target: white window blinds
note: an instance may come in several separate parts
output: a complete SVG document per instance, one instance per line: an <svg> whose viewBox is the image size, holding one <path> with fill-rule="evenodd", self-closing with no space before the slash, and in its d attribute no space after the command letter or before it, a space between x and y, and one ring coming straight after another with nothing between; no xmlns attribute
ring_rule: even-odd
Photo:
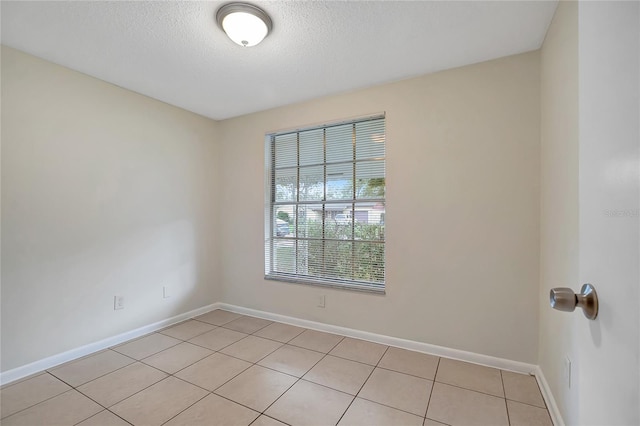
<svg viewBox="0 0 640 426"><path fill-rule="evenodd" d="M266 278L299 282L305 282L377 291L383 291L385 283L385 119L383 115L291 132L273 134L267 136L268 168L269 173L265 267Z"/></svg>

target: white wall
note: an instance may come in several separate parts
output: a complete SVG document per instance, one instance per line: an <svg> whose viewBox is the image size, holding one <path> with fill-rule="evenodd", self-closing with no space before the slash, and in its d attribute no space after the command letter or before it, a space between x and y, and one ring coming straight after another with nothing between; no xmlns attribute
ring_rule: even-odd
<svg viewBox="0 0 640 426"><path fill-rule="evenodd" d="M640 424L640 202L640 2L581 2L579 9L579 231L580 242L579 283L589 282L594 284L600 300L600 308L597 320L577 322L573 331L577 339L578 357L575 379L579 399L577 425L636 425Z"/></svg>
<svg viewBox="0 0 640 426"><path fill-rule="evenodd" d="M576 424L575 412L568 407L577 406L577 393L570 392L564 381L563 365L565 356L576 359L574 324L585 320L577 314L571 315L551 309L548 302L550 289L554 287L572 287L576 291L579 283L578 262L578 58L578 2L561 1L546 36L541 52L541 166L540 239L540 323L539 362L565 421L569 424Z"/></svg>
<svg viewBox="0 0 640 426"><path fill-rule="evenodd" d="M220 123L222 168L220 201L222 230L222 301L237 305L530 363L537 362L538 311L539 201L539 54L533 52L323 99L226 120ZM264 134L270 131L330 121L382 111L387 112L387 294L383 296L263 280L264 222ZM326 308L316 308L314 295L327 294Z"/></svg>
<svg viewBox="0 0 640 426"><path fill-rule="evenodd" d="M12 368L200 307L217 300L218 248L218 147L216 143L216 122L2 46L2 372ZM125 296L125 310L113 311L113 295ZM162 299L162 285L171 285L174 295L168 299Z"/></svg>
<svg viewBox="0 0 640 426"><path fill-rule="evenodd" d="M566 423L584 425L633 425L640 423L640 319L638 312L640 273L640 156L640 5L636 2L560 2L541 52L541 236L540 335L539 362ZM597 320L588 322L580 311L570 314L550 310L548 303L549 288L558 286L570 287L577 291L585 281L594 284L599 295L600 307ZM563 368L565 357L571 358L571 386L566 383Z"/></svg>

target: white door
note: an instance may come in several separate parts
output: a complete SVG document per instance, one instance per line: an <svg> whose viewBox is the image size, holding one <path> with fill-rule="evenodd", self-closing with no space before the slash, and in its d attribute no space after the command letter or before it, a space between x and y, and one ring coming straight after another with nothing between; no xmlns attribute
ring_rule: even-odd
<svg viewBox="0 0 640 426"><path fill-rule="evenodd" d="M597 290L600 303L599 317L594 321L583 320L576 328L577 358L573 366L579 401L579 425L640 425L640 319L638 312L640 305L640 226L640 161L639 152L640 130L640 5L639 1L621 2L604 2L579 2L579 219L580 279L582 283L591 282Z"/></svg>

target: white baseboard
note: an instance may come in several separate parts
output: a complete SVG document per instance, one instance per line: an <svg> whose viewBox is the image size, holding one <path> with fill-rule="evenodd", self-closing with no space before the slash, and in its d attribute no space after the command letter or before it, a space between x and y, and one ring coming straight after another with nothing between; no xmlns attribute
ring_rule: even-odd
<svg viewBox="0 0 640 426"><path fill-rule="evenodd" d="M552 392L546 379L541 368L537 366L535 373L536 378L543 397L545 402L552 421L555 426L565 426L564 422Z"/></svg>
<svg viewBox="0 0 640 426"><path fill-rule="evenodd" d="M158 330L193 317L197 316L218 308L220 304L214 303L176 316L123 333L61 353L46 358L0 373L0 384L4 385L39 372L113 346Z"/></svg>
<svg viewBox="0 0 640 426"><path fill-rule="evenodd" d="M338 326L281 315L233 305L225 303L218 303L217 308L265 319L316 330L338 334L382 344L448 358L515 372L534 375L540 369L535 365L506 359L455 349L394 337Z"/></svg>

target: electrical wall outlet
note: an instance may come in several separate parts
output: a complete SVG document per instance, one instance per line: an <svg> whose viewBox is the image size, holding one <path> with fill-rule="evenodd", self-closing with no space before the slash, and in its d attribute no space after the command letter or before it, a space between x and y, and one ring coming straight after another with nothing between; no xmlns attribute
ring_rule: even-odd
<svg viewBox="0 0 640 426"><path fill-rule="evenodd" d="M571 388L571 360L567 355L564 360L563 368L563 372L564 380L566 384L567 388Z"/></svg>
<svg viewBox="0 0 640 426"><path fill-rule="evenodd" d="M171 296L171 291L170 286L166 285L164 286L163 287L163 298L170 298Z"/></svg>
<svg viewBox="0 0 640 426"><path fill-rule="evenodd" d="M115 295L114 298L114 310L119 310L124 309L124 296L119 295Z"/></svg>
<svg viewBox="0 0 640 426"><path fill-rule="evenodd" d="M324 295L320 295L318 296L317 297L317 307L324 308L325 308L326 296Z"/></svg>

